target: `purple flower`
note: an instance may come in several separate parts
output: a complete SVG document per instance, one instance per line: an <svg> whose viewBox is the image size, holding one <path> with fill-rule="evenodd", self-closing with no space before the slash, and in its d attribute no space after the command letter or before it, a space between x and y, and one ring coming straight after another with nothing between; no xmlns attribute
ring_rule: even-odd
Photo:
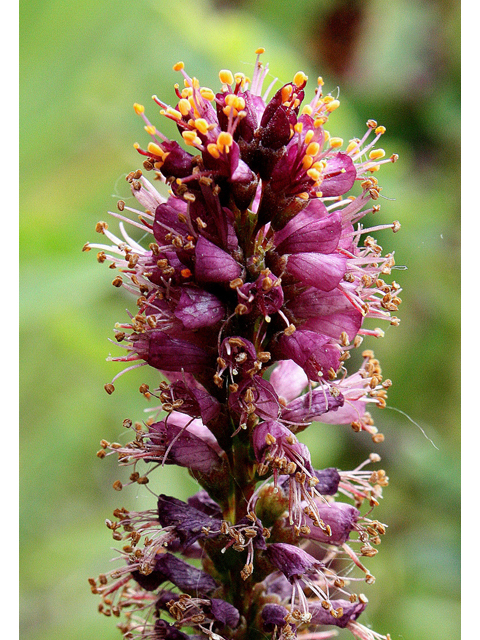
<svg viewBox="0 0 480 640"><path fill-rule="evenodd" d="M230 254L200 235L195 247L195 276L198 282L203 283L228 283L239 277L242 272L242 268Z"/></svg>
<svg viewBox="0 0 480 640"><path fill-rule="evenodd" d="M340 363L340 351L337 345L332 342L329 337L309 330L300 329L289 335L283 334L278 337L275 347L275 353L281 358L290 359L302 367L309 379L316 382L321 378L328 379L331 371L334 375L338 368Z"/></svg>
<svg viewBox="0 0 480 640"><path fill-rule="evenodd" d="M344 629L351 620L355 620L366 609L366 603L362 602L353 603L349 601L338 599L340 600L332 600L331 603L335 615L332 617L331 610L327 610L319 603L310 603L309 610L312 615L311 623L321 625L334 625Z"/></svg>
<svg viewBox="0 0 480 640"><path fill-rule="evenodd" d="M312 556L300 548L289 544L279 543L269 544L267 551L268 557L277 570L281 571L287 579L291 581L297 578L301 578L324 568L323 564Z"/></svg>
<svg viewBox="0 0 480 640"><path fill-rule="evenodd" d="M317 510L315 515L321 519L327 527L327 531L314 526L306 536L310 539L338 546L343 545L348 539L360 515L359 511L351 505L339 502L335 502L319 503L317 500Z"/></svg>
<svg viewBox="0 0 480 640"><path fill-rule="evenodd" d="M221 526L221 519L215 519L192 506L175 498L163 495L160 495L158 499L158 516L160 524L164 527L172 527L181 543L184 548L188 547L202 537L209 536L208 531L211 529L218 531Z"/></svg>
<svg viewBox="0 0 480 640"><path fill-rule="evenodd" d="M166 582L171 582L182 591L189 594L196 594L200 593L205 594L212 592L217 586L216 581L209 575L177 557L169 553L157 555L153 570L147 576L138 571L132 571L132 576L141 587L149 591L153 591Z"/></svg>

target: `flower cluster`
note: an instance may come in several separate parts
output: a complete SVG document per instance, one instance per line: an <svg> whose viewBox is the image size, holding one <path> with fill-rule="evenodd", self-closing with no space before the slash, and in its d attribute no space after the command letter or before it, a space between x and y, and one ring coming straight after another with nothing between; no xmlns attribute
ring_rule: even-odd
<svg viewBox="0 0 480 640"><path fill-rule="evenodd" d="M400 286L384 280L394 265L393 254L384 254L371 233L381 229L399 230L399 222L365 228L360 221L368 214L378 214L381 189L374 175L383 164L396 161L376 145L386 129L369 119L364 136L345 143L324 128L340 101L331 95L323 95L320 77L310 103L304 104L307 77L301 71L268 99L276 81L262 89L269 68L261 63L259 49L252 78L222 70L219 74L221 89L217 94L186 73L182 62L173 67L183 76L183 87L175 85L176 105L172 108L154 96L162 115L176 123L184 144L169 140L147 119L143 105L133 105L151 139L145 149L134 145L144 157L143 168L126 175L138 207L118 201L119 237L102 221L96 227L106 242L86 244L84 250L98 249L97 259L118 271L112 284L135 294L137 310L115 328L115 339L125 354L111 359L126 364L120 374L145 364L158 371L158 388L143 383L139 390L157 406L145 422L123 421L132 441L121 443L103 441L98 456L117 455L120 465L132 465L128 483L151 484L151 471L168 463L185 467L200 487L187 502L157 493L155 507L142 513L117 508L107 526L120 546L121 567L90 581L92 591L101 596L100 612L118 617L125 638L184 639L331 638L343 627L362 640L385 639L357 621L368 600L356 587L375 582L362 560L375 555L386 526L370 516L388 482L384 470L366 470L381 459L374 452L354 470L314 469L308 448L296 436L315 422L346 424L382 442L366 405L384 407L389 386L372 351L364 350L360 369L349 374L345 364L366 336L382 337L381 328L368 328L368 318L396 325ZM159 190L143 175L146 171L161 185ZM104 387L113 394L116 377ZM138 231L127 233L125 222Z"/></svg>

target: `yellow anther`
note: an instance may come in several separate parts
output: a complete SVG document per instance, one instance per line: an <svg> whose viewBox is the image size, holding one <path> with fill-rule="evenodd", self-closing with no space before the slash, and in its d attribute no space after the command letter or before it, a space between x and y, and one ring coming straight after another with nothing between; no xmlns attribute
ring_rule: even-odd
<svg viewBox="0 0 480 640"><path fill-rule="evenodd" d="M238 85L242 85L243 86L246 80L244 74L240 72L238 72L234 74L235 83Z"/></svg>
<svg viewBox="0 0 480 640"><path fill-rule="evenodd" d="M314 127L317 128L321 127L322 126L327 122L328 118L324 116L320 116L314 120Z"/></svg>
<svg viewBox="0 0 480 640"><path fill-rule="evenodd" d="M321 172L322 171L326 169L327 164L326 160L320 160L322 161L317 161L313 163L312 167L316 169Z"/></svg>
<svg viewBox="0 0 480 640"><path fill-rule="evenodd" d="M303 85L307 82L308 78L302 71L300 71L295 74L293 81L296 86L299 87Z"/></svg>
<svg viewBox="0 0 480 640"><path fill-rule="evenodd" d="M133 145L134 148L138 150L140 147L139 143L137 142L136 141Z"/></svg>
<svg viewBox="0 0 480 640"><path fill-rule="evenodd" d="M181 119L182 115L179 111L170 107L169 107L165 110L165 114L170 116L175 119Z"/></svg>
<svg viewBox="0 0 480 640"><path fill-rule="evenodd" d="M320 75L317 79L317 83L319 86L323 86L324 85L324 81L322 77Z"/></svg>
<svg viewBox="0 0 480 640"><path fill-rule="evenodd" d="M227 131L223 131L219 133L217 140L218 144L222 144L226 147L228 147L232 144L233 140L232 135Z"/></svg>
<svg viewBox="0 0 480 640"><path fill-rule="evenodd" d="M151 125L144 127L145 131L150 135L155 135L156 130L155 126Z"/></svg>
<svg viewBox="0 0 480 640"><path fill-rule="evenodd" d="M304 170L306 171L312 167L313 163L313 159L311 156L307 155L302 159L302 165Z"/></svg>
<svg viewBox="0 0 480 640"><path fill-rule="evenodd" d="M164 153L160 146L154 142L150 142L147 147L148 152L154 155L161 157L163 157Z"/></svg>
<svg viewBox="0 0 480 640"><path fill-rule="evenodd" d="M243 110L245 107L245 102L244 98L238 96L235 101L234 106L237 110Z"/></svg>
<svg viewBox="0 0 480 640"><path fill-rule="evenodd" d="M222 131L219 135L217 139L217 145L223 147L229 147L231 146L233 142L233 138L230 133Z"/></svg>
<svg viewBox="0 0 480 640"><path fill-rule="evenodd" d="M214 92L209 88L207 87L203 87L201 88L200 89L200 93L203 98L208 101L210 101L214 100L215 96Z"/></svg>
<svg viewBox="0 0 480 640"><path fill-rule="evenodd" d="M234 106L236 99L236 95L231 93L225 95L225 104L229 106Z"/></svg>
<svg viewBox="0 0 480 640"><path fill-rule="evenodd" d="M184 69L184 65L183 61L179 61L173 66L173 70L176 71L180 71Z"/></svg>
<svg viewBox="0 0 480 640"><path fill-rule="evenodd" d="M140 115L144 113L144 109L145 110L143 105L136 103L133 106L134 109L137 115Z"/></svg>
<svg viewBox="0 0 480 640"><path fill-rule="evenodd" d="M189 115L190 111L190 104L188 100L184 98L183 98L179 101L178 105L178 109L183 116L185 116Z"/></svg>
<svg viewBox="0 0 480 640"><path fill-rule="evenodd" d="M282 103L283 102L285 102L289 100L293 92L293 89L291 85L285 85L281 90Z"/></svg>
<svg viewBox="0 0 480 640"><path fill-rule="evenodd" d="M308 146L306 150L306 155L309 156L315 156L319 153L320 149L320 145L316 142L311 142Z"/></svg>
<svg viewBox="0 0 480 640"><path fill-rule="evenodd" d="M226 105L223 109L223 113L227 116L229 116L231 111L232 111L232 108L235 113L235 111L230 105Z"/></svg>
<svg viewBox="0 0 480 640"><path fill-rule="evenodd" d="M356 149L358 149L359 139L354 139L350 140L348 145L346 149L346 153L348 154L355 150Z"/></svg>
<svg viewBox="0 0 480 640"><path fill-rule="evenodd" d="M320 179L320 174L316 169L312 168L307 171L307 175L313 180L316 182Z"/></svg>
<svg viewBox="0 0 480 640"><path fill-rule="evenodd" d="M192 146L195 144L201 144L201 140L198 137L194 131L182 131L182 136L185 141L188 145Z"/></svg>
<svg viewBox="0 0 480 640"><path fill-rule="evenodd" d="M384 157L385 155L385 151L382 149L374 149L376 150L372 150L369 154L369 159L373 160L377 160Z"/></svg>
<svg viewBox="0 0 480 640"><path fill-rule="evenodd" d="M382 135L386 132L386 128L383 126L379 126L375 128L375 132L378 136L378 134Z"/></svg>
<svg viewBox="0 0 480 640"><path fill-rule="evenodd" d="M192 95L193 91L191 87L187 86L182 90L181 94L183 98L188 98Z"/></svg>
<svg viewBox="0 0 480 640"><path fill-rule="evenodd" d="M305 136L304 143L305 141L305 144L309 145L314 135L314 131L310 129L311 130L308 130Z"/></svg>
<svg viewBox="0 0 480 640"><path fill-rule="evenodd" d="M301 133L303 130L303 123L299 122L298 122L294 125L294 129L297 133Z"/></svg>
<svg viewBox="0 0 480 640"><path fill-rule="evenodd" d="M260 55L264 53L265 51L266 50L262 47L259 48L255 50L255 54Z"/></svg>
<svg viewBox="0 0 480 640"><path fill-rule="evenodd" d="M309 194L307 192L303 192L299 194L298 195L297 197L303 200L309 200Z"/></svg>
<svg viewBox="0 0 480 640"><path fill-rule="evenodd" d="M378 171L380 168L380 164L371 164L373 165L368 165L364 168L367 170L372 173Z"/></svg>
<svg viewBox="0 0 480 640"><path fill-rule="evenodd" d="M326 108L327 112L331 112L338 108L340 105L340 101L338 100L333 100L327 104Z"/></svg>
<svg viewBox="0 0 480 640"><path fill-rule="evenodd" d="M339 137L332 137L330 140L330 146L334 148L338 148L342 146L343 144L343 139Z"/></svg>
<svg viewBox="0 0 480 640"><path fill-rule="evenodd" d="M229 70L221 70L219 73L219 78L222 83L230 85L233 84L233 80L234 80L232 72Z"/></svg>
<svg viewBox="0 0 480 640"><path fill-rule="evenodd" d="M311 116L313 112L313 110L311 106L309 105L304 105L304 106L302 109L302 115L307 115Z"/></svg>
<svg viewBox="0 0 480 640"><path fill-rule="evenodd" d="M334 100L333 96L329 95L322 97L322 100L324 104L328 104Z"/></svg>
<svg viewBox="0 0 480 640"><path fill-rule="evenodd" d="M204 118L200 118L195 120L194 124L196 129L201 133L205 135L207 133L208 129L208 123Z"/></svg>
<svg viewBox="0 0 480 640"><path fill-rule="evenodd" d="M220 157L220 153L218 148L217 148L216 144L211 143L207 145L207 150L211 156L217 159Z"/></svg>
<svg viewBox="0 0 480 640"><path fill-rule="evenodd" d="M325 142L329 141L330 137L330 133L326 130L324 130L324 140Z"/></svg>

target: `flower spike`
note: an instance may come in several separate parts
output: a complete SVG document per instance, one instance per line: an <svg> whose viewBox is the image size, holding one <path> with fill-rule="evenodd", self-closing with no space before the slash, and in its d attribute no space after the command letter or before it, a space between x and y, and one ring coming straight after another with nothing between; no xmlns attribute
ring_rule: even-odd
<svg viewBox="0 0 480 640"><path fill-rule="evenodd" d="M183 61L172 66L183 80L175 86L172 105L153 95L161 115L177 124L180 143L169 139L148 119L144 105L134 103L134 111L143 121L147 142L134 145L144 164L126 175L131 199L120 200L111 214L118 224L118 233L102 220L95 228L102 241L84 245L84 252L96 248L98 262L116 271L111 284L133 296L133 309L115 328L112 342L121 352L108 358L124 367L104 386L108 394L124 384L123 374L137 368L150 377L138 389L149 404L147 420L122 422L130 441L100 442L99 459L115 456L127 476L112 483L117 492L137 483L155 496L154 508L139 513L119 507L105 523L118 547L119 568L89 581L92 592L101 597L99 612L117 618L124 639L175 640L323 639L335 637L338 628L347 629L359 640L389 640L358 622L369 600L355 587L376 582L367 566L388 527L371 515L389 482L385 470L368 467L381 461L375 452L352 470L316 469L308 447L300 440L302 431L319 423L351 426L356 433L366 432L376 444L385 439L372 422L376 409L385 407L390 384L371 348L364 348L359 368L349 366L350 356L363 342L383 337L382 323L397 325L401 286L389 278L395 263L394 253L384 253L373 234L386 229L398 232L400 223L379 221L369 227L363 218L380 214L381 187L376 176L383 166L399 158L376 146L386 129L371 119L363 136L345 142L325 129L331 115L341 106L337 96L325 93L321 76L307 102L308 78L301 70L282 86L264 85L270 70L258 48L252 77L222 68L217 93L186 72ZM183 468L200 487L186 502L158 490L153 478L173 464Z"/></svg>

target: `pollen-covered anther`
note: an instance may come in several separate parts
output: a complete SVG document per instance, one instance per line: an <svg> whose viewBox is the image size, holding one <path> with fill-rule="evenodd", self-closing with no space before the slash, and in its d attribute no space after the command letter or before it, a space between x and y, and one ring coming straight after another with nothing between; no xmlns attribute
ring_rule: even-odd
<svg viewBox="0 0 480 640"><path fill-rule="evenodd" d="M307 171L307 175L315 182L317 182L320 180L321 176L320 172L317 170L313 168L312 168Z"/></svg>
<svg viewBox="0 0 480 640"><path fill-rule="evenodd" d="M97 233L102 234L108 229L108 225L107 223L103 221L99 221L96 225L95 230Z"/></svg>
<svg viewBox="0 0 480 640"><path fill-rule="evenodd" d="M342 147L343 143L343 139L339 137L331 137L329 141L330 147L334 148L338 148Z"/></svg>
<svg viewBox="0 0 480 640"><path fill-rule="evenodd" d="M325 109L329 113L337 109L340 105L340 101L336 99L332 99L331 101L327 102ZM327 95L326 98L328 97Z"/></svg>
<svg viewBox="0 0 480 640"><path fill-rule="evenodd" d="M189 146L201 145L201 140L197 135L195 131L183 131L182 134L181 134L186 144Z"/></svg>
<svg viewBox="0 0 480 640"><path fill-rule="evenodd" d="M233 138L231 134L227 132L221 132L217 139L217 147L221 152L225 151L227 154L230 148L233 143Z"/></svg>
<svg viewBox="0 0 480 640"><path fill-rule="evenodd" d="M205 119L201 118L197 118L194 122L194 125L197 130L204 135L208 132L208 123Z"/></svg>
<svg viewBox="0 0 480 640"><path fill-rule="evenodd" d="M234 81L233 73L229 70L224 70L226 69L219 71L219 78L221 83L224 84L228 85L232 85Z"/></svg>

